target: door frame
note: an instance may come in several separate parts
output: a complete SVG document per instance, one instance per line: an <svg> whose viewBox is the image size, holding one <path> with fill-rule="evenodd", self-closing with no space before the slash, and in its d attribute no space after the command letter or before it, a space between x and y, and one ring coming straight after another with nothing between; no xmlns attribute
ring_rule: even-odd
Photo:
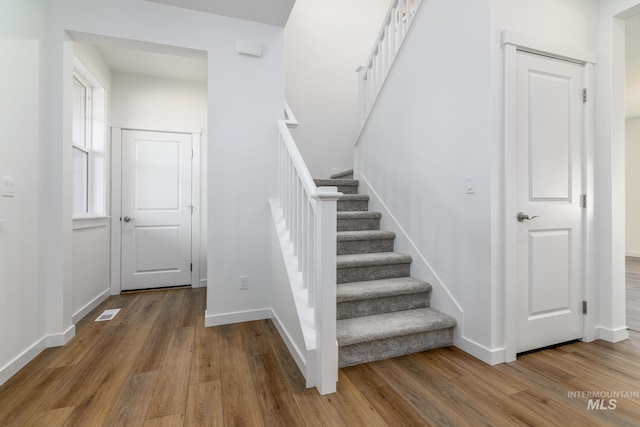
<svg viewBox="0 0 640 427"><path fill-rule="evenodd" d="M517 180L516 161L517 149L517 51L524 51L557 59L578 63L584 66L584 84L587 89L588 97L583 114L583 173L583 194L587 194L587 206L583 221L583 300L587 302L588 310L583 319L583 341L589 342L595 339L595 326L598 300L595 296L595 264L594 187L594 126L595 120L593 100L595 96L594 71L596 56L594 52L569 46L565 46L512 31L503 31L501 43L503 48L504 66L504 165L504 205L503 216L504 250L503 255L504 265L504 338L505 362L516 360L517 324L517 269L516 254L517 222L514 216L517 206Z"/></svg>
<svg viewBox="0 0 640 427"><path fill-rule="evenodd" d="M128 127L124 128L112 126L111 131L111 295L117 295L121 294L121 263L122 223L120 219L121 215L122 179L122 132L127 130L185 134L191 135L193 152L191 174L191 197L193 208L193 214L191 220L191 261L192 265L191 278L191 284L194 289L200 287L200 229L201 217L200 190L200 164L201 132L158 130L146 128Z"/></svg>

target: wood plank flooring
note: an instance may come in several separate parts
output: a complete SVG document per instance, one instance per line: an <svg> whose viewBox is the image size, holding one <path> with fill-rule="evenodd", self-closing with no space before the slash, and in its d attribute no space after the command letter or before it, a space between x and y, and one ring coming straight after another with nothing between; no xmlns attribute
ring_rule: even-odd
<svg viewBox="0 0 640 427"><path fill-rule="evenodd" d="M640 258L630 257L626 257L626 320L628 328L635 331L640 331Z"/></svg>
<svg viewBox="0 0 640 427"><path fill-rule="evenodd" d="M631 339L617 344L603 342L575 343L522 356L516 362L490 367L454 347L341 369L337 393L321 397L314 389L306 389L304 380L270 320L204 329L205 289L187 289L122 295L110 298L77 325L77 336L65 347L46 350L0 388L0 426L335 426L476 426L543 426L550 425L640 426L640 333L631 332ZM584 396L569 396L574 391L601 393L626 392L632 395L596 401ZM101 311L108 308L123 308L115 319L108 322L93 322Z"/></svg>

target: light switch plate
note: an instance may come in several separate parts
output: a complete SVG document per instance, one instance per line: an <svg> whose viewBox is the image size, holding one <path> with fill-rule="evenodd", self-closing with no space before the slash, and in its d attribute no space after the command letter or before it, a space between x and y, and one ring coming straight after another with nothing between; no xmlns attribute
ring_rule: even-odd
<svg viewBox="0 0 640 427"><path fill-rule="evenodd" d="M474 194L475 192L475 176L467 176L466 179L466 194Z"/></svg>
<svg viewBox="0 0 640 427"><path fill-rule="evenodd" d="M9 177L3 176L1 180L1 195L4 197L14 197L15 195L14 184L14 179L13 177Z"/></svg>

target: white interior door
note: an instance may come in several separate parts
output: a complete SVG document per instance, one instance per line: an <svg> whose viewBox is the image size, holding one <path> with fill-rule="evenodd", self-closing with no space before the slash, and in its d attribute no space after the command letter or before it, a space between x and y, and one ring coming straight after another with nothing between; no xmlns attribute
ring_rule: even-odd
<svg viewBox="0 0 640 427"><path fill-rule="evenodd" d="M192 146L191 135L161 132L122 130L122 153L121 284L122 290L144 289L191 284L191 160Z"/></svg>
<svg viewBox="0 0 640 427"><path fill-rule="evenodd" d="M583 337L582 312L584 245L583 217L585 211L581 206L581 196L583 192L583 65L518 51L517 69L517 211L513 213L513 220L517 222L517 333L516 352L522 352Z"/></svg>

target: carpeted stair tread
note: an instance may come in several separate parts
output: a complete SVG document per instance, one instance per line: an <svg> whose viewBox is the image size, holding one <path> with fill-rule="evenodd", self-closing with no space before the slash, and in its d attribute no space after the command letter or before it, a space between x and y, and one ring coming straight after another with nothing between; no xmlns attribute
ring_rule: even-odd
<svg viewBox="0 0 640 427"><path fill-rule="evenodd" d="M361 230L359 231L343 231L337 232L337 241L340 242L351 241L374 240L384 239L386 240L395 239L395 233L389 231L371 230Z"/></svg>
<svg viewBox="0 0 640 427"><path fill-rule="evenodd" d="M431 308L420 308L416 309L340 320L337 321L337 341L340 346L345 346L428 332L451 328L457 326L454 318Z"/></svg>
<svg viewBox="0 0 640 427"><path fill-rule="evenodd" d="M337 220L344 219L342 220L355 219L380 219L382 214L380 212L364 211L345 211L341 212L337 212Z"/></svg>
<svg viewBox="0 0 640 427"><path fill-rule="evenodd" d="M359 181L351 179L313 179L317 187L326 186L359 186Z"/></svg>
<svg viewBox="0 0 640 427"><path fill-rule="evenodd" d="M429 283L410 277L375 280L358 282L345 283L337 285L337 302L340 303L393 296L417 294L430 292L432 288Z"/></svg>
<svg viewBox="0 0 640 427"><path fill-rule="evenodd" d="M331 180L332 179L340 179L349 176L353 176L353 169L348 169L350 170L346 170L330 175Z"/></svg>
<svg viewBox="0 0 640 427"><path fill-rule="evenodd" d="M394 252L381 252L377 253L354 254L342 255L337 255L337 269L343 268L364 267L395 264L404 264L413 262L411 256Z"/></svg>

